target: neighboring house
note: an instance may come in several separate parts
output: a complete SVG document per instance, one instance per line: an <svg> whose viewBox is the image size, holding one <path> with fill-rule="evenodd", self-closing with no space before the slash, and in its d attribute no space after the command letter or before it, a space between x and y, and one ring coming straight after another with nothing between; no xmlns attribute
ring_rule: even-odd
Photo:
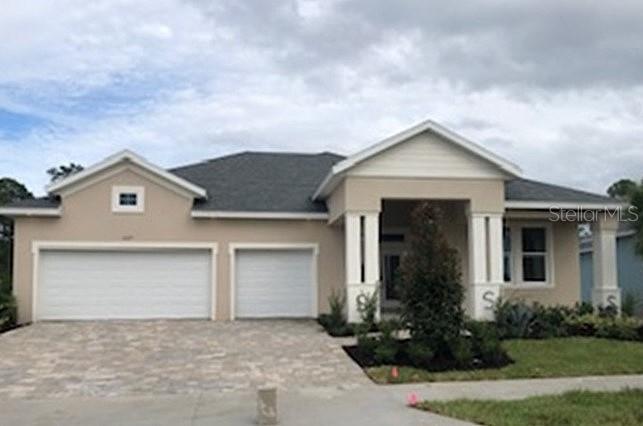
<svg viewBox="0 0 643 426"><path fill-rule="evenodd" d="M639 306L639 311L643 311L643 256L636 253L636 233L633 227L626 222L621 222L617 234L617 264L618 284L623 295L629 294L635 297ZM582 301L592 301L593 271L593 256L592 237L581 238L580 247L581 277Z"/></svg>
<svg viewBox="0 0 643 426"><path fill-rule="evenodd" d="M409 214L418 201L429 200L446 211L443 230L462 258L467 313L476 319L492 318L494 302L502 295L542 302L572 304L580 300L580 272L576 222L552 221L552 209L618 210L621 206L607 197L525 179L516 165L429 120L346 158L332 153L306 154L245 152L168 170L161 169L128 150L117 154L79 173L48 186L49 197L3 206L0 213L15 218L14 288L21 322L58 319L135 318L209 318L221 320L255 317L314 317L328 309L327 299L333 290L346 291L349 321L358 321L358 295L381 288L382 305L395 305L396 292L390 283L408 241ZM598 220L595 232L601 239L594 291L596 304L618 299L615 275L615 221L608 218Z"/></svg>

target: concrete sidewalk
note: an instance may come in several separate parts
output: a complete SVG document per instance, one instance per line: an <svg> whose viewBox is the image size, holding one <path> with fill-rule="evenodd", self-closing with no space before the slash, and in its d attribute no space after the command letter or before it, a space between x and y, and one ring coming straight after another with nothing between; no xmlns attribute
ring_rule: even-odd
<svg viewBox="0 0 643 426"><path fill-rule="evenodd" d="M607 376L568 378L462 382L450 382L379 386L373 384L347 389L332 387L301 388L278 393L281 426L320 425L382 426L403 425L464 426L472 424L408 408L405 403L407 395L415 391L422 400L447 400L461 398L510 400L545 394L555 394L573 390L616 391L626 387L643 389L643 375ZM30 426L35 425L86 426L111 425L160 426L255 425L256 397L254 393L242 392L229 393L203 392L186 395L38 399L7 399L0 401L0 425Z"/></svg>
<svg viewBox="0 0 643 426"><path fill-rule="evenodd" d="M411 392L416 392L421 399L428 400L479 399L491 399L504 400L521 399L533 396L549 394L558 394L573 390L608 391L616 391L626 388L638 388L643 389L643 375L622 375L618 376L603 376L533 379L496 380L480 381L445 382L409 384L386 386L390 391L394 392L399 401Z"/></svg>
<svg viewBox="0 0 643 426"><path fill-rule="evenodd" d="M68 398L41 400L9 399L0 402L0 425L25 426L39 425L66 426L132 425L139 426L201 426L212 425L223 426L232 425L236 426L255 425L256 395L247 393L236 393L224 395L217 393L191 395L144 397L83 398ZM385 389L374 385L350 390L338 390L334 388L305 389L278 393L280 426L325 426L332 425L371 426L405 425L466 426L472 424L408 408L403 400Z"/></svg>

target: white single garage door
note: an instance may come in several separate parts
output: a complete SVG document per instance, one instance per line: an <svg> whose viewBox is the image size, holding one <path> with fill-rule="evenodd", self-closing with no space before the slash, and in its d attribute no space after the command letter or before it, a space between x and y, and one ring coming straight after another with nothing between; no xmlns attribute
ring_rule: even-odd
<svg viewBox="0 0 643 426"><path fill-rule="evenodd" d="M240 318L285 317L308 317L315 316L314 304L316 299L315 295L313 250L283 250L237 250L235 260L235 317Z"/></svg>
<svg viewBox="0 0 643 426"><path fill-rule="evenodd" d="M37 319L47 320L62 319L134 319L157 318L209 318L211 302L211 253L207 250L146 251L66 251L45 250L40 252L39 280L36 310Z"/></svg>

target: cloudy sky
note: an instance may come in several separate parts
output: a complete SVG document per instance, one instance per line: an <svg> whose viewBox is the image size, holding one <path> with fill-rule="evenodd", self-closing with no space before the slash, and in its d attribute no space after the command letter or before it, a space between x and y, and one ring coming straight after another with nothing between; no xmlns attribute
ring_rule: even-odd
<svg viewBox="0 0 643 426"><path fill-rule="evenodd" d="M643 4L639 1L486 1L482 2L359 0L287 1L109 0L58 0L54 2L3 0L0 16L0 160L0 175L16 177L36 193L42 193L48 167L72 161L89 165L118 150L129 147L161 166L175 166L241 150L332 151L347 154L429 117L521 165L526 176L601 192L620 176L643 178Z"/></svg>

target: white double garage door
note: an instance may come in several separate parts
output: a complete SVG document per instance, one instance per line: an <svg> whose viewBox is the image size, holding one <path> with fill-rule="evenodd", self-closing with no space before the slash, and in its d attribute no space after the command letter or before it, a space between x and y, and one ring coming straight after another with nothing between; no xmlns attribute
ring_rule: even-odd
<svg viewBox="0 0 643 426"><path fill-rule="evenodd" d="M216 303L213 293L219 284L212 263L216 258L210 250L201 249L125 250L81 249L44 249L39 252L35 298L35 320L135 319L168 318L211 318L213 314L212 304ZM230 283L230 310L236 318L295 317L310 317L316 315L316 257L311 249L239 249L232 252Z"/></svg>

